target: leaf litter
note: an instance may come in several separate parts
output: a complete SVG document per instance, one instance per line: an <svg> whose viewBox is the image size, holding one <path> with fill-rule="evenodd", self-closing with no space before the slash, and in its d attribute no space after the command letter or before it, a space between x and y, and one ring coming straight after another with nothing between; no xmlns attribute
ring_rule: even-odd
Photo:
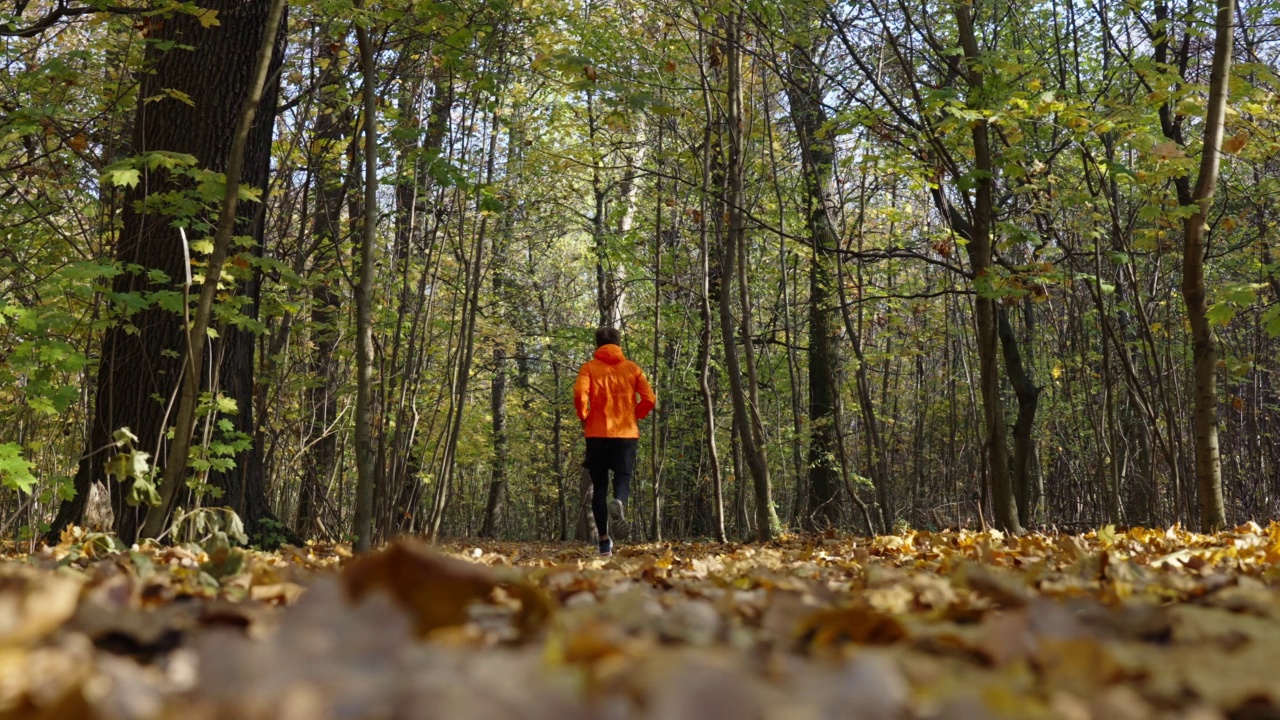
<svg viewBox="0 0 1280 720"><path fill-rule="evenodd" d="M0 562L0 718L151 720L221 718L311 720L371 718L456 719L862 720L1003 718L1249 720L1280 717L1280 523L1266 528L1250 523L1216 535L1110 526L1089 534L1005 536L997 532L913 532L871 539L795 535L767 545L680 543L631 545L606 560L575 544L496 542L430 546L414 540L400 540L369 556L354 557L345 545L311 544L266 554L216 543L124 547L112 537L73 527L56 546Z"/></svg>

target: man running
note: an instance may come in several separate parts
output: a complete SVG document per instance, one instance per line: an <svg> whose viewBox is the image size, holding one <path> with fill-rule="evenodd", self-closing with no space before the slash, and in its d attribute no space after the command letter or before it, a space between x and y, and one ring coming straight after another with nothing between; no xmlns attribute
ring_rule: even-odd
<svg viewBox="0 0 1280 720"><path fill-rule="evenodd" d="M614 327L599 327L595 332L596 349L593 359L582 365L574 387L574 401L578 417L582 423L586 440L586 456L584 464L591 478L593 490L592 509L599 536L599 551L602 556L611 556L614 549L610 531L621 540L626 538L629 527L624 516L624 505L629 495L629 484L635 469L639 435L638 420L645 418L656 405L656 396L640 367L626 358L620 346L620 332ZM614 500L607 500L610 470L613 474Z"/></svg>

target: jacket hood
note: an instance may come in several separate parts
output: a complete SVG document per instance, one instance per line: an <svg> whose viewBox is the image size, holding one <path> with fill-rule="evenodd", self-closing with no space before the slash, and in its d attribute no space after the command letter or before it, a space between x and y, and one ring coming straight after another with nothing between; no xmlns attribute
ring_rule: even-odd
<svg viewBox="0 0 1280 720"><path fill-rule="evenodd" d="M594 358L611 365L615 365L622 362L626 359L621 348L617 345L613 344L607 344L598 348L594 354Z"/></svg>

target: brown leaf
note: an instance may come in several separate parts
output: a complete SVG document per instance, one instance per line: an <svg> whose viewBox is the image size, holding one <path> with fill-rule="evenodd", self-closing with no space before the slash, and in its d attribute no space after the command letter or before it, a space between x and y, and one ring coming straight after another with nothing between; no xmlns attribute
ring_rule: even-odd
<svg viewBox="0 0 1280 720"><path fill-rule="evenodd" d="M1221 152L1229 154L1237 154L1247 145L1251 135L1246 131L1241 132L1224 141L1221 146Z"/></svg>
<svg viewBox="0 0 1280 720"><path fill-rule="evenodd" d="M984 565L968 564L957 577L973 591L1007 608L1021 607L1029 603L1032 596L1031 592L1013 577L1000 574Z"/></svg>
<svg viewBox="0 0 1280 720"><path fill-rule="evenodd" d="M357 602L378 589L384 591L413 618L417 632L423 637L436 629L464 623L467 619L468 608L473 602L486 599L496 587L504 586L509 594L521 601L521 608L516 619L517 626L527 634L541 627L549 615L549 605L538 590L519 582L501 583L490 568L443 555L420 543L399 540L380 552L359 558L345 568L342 578L349 598Z"/></svg>
<svg viewBox="0 0 1280 720"><path fill-rule="evenodd" d="M441 555L418 543L395 542L383 551L359 558L345 568L342 577L349 599L358 602L376 590L382 590L414 618L417 631L424 636L433 629L464 623L467 618L467 608L472 602L487 597L497 584L492 572L485 567Z"/></svg>

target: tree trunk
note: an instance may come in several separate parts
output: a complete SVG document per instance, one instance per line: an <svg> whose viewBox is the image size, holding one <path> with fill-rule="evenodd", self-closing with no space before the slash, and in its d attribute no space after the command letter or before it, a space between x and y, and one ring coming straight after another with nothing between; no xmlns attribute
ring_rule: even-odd
<svg viewBox="0 0 1280 720"><path fill-rule="evenodd" d="M492 423L493 465L481 536L487 538L496 538L501 533L504 521L507 490L506 468L507 470L508 442L506 424L506 387L505 350L500 346L493 349L494 374L491 385L490 404Z"/></svg>
<svg viewBox="0 0 1280 720"><path fill-rule="evenodd" d="M1024 527L1032 521L1030 501L1032 493L1031 482L1032 457L1034 452L1034 425L1041 388L1035 385L1033 378L1026 369L1022 360L1018 342L1009 320L1007 310L998 309L999 334L1006 367L1018 401L1018 410L1014 427L1014 450L1010 475L1017 506L1018 518Z"/></svg>
<svg viewBox="0 0 1280 720"><path fill-rule="evenodd" d="M494 347L492 353L494 366L490 392L490 403L492 430L493 464L481 535L487 538L496 538L503 532L508 489L507 471L508 467L507 396L507 354L503 336L492 339ZM508 213L503 215L501 229L494 241L492 281L494 318L505 320L507 282L505 269L509 261L507 251L514 229L514 216ZM508 131L507 176L511 179L512 168L518 164L517 148L521 146L520 136L514 128ZM508 326L504 322L500 328Z"/></svg>
<svg viewBox="0 0 1280 720"><path fill-rule="evenodd" d="M967 246L978 294L975 300L976 341L979 358L979 377L984 415L994 521L997 528L1015 534L1022 531L1008 468L1008 453L997 351L997 315L996 300L990 296L990 276L993 270L991 228L994 219L993 196L994 172L987 121L981 120L970 124L975 156L976 193L974 199ZM982 58L976 41L970 7L960 3L955 10L969 86L969 103L974 106L981 101L983 90Z"/></svg>
<svg viewBox="0 0 1280 720"><path fill-rule="evenodd" d="M721 246L722 287L720 297L720 319L726 369L729 377L735 415L742 429L741 439L746 461L752 476L756 502L756 538L763 543L772 540L780 528L772 498L767 460L761 431L755 409L748 407L748 388L744 387L742 371L735 342L731 290L740 243L744 242L743 207L743 168L741 60L740 44L741 38L739 17L726 17L726 25L729 32L728 75L729 97L726 121L730 140L727 172L728 188L727 196L729 225ZM744 316L741 328L745 343L752 333L748 316ZM748 363L748 383L755 385L754 370Z"/></svg>
<svg viewBox="0 0 1280 720"><path fill-rule="evenodd" d="M354 550L359 553L368 552L372 547L374 499L376 493L375 456L372 433L373 376L374 350L372 320L372 301L375 245L378 216L377 196L377 103L375 93L376 82L374 50L366 28L357 23L355 27L363 75L364 186L363 233L359 246L359 274L356 288L357 362L357 391L354 432L357 469L357 483L354 525Z"/></svg>
<svg viewBox="0 0 1280 720"><path fill-rule="evenodd" d="M809 419L808 492L802 524L809 529L819 530L837 525L840 514L837 496L840 485L836 420L836 396L840 367L837 330L832 317L832 280L828 267L837 244L830 211L834 202L832 189L835 152L831 134L821 132L827 120L822 101L821 74L815 66L809 50L795 49L790 54L791 81L788 85L790 108L802 159L806 227L811 248L808 343Z"/></svg>
<svg viewBox="0 0 1280 720"><path fill-rule="evenodd" d="M454 364L451 386L453 406L444 441L432 504L427 522L426 533L428 538L434 540L439 536L447 506L451 497L453 476L456 468L456 452L468 398L467 391L473 358L477 316L482 282L483 254L488 228L489 218L487 214L481 217L469 254L463 257L462 268L464 272L462 322L458 338L457 360ZM497 119L500 108L495 107L490 117L491 126L486 153L484 184L492 183L493 179L498 135ZM480 198L477 193L475 200L478 206Z"/></svg>
<svg viewBox="0 0 1280 720"><path fill-rule="evenodd" d="M242 99L248 94L271 4L270 0L213 0L205 7L217 12L221 25L205 29L195 17L179 12L158 23L147 51L148 72L142 74L139 98L163 95L166 89L187 94L195 106L173 99L138 104L132 140L134 152L166 151L194 155L200 167L218 172L226 171ZM153 305L106 330L97 377L95 407L86 450L75 477L76 497L63 503L47 537L55 542L62 527L79 521L91 482L103 479L108 454L98 451L112 443L113 430L130 426L158 468L169 461L166 433L173 418L173 405L186 351L181 315ZM147 196L192 190L191 181L160 169L145 172L141 182L127 191L115 259L127 270L112 281L114 295L146 293L179 288L186 275L182 246L171 216L141 209ZM241 185L257 188L266 187L277 84L269 82L244 146ZM129 483L109 484L119 537L130 540L137 535L144 511L127 505ZM262 230L255 203L238 205L236 233L253 236L260 244ZM165 41L188 45L191 49L160 50ZM251 373L253 368L236 362L231 372ZM156 269L168 279L156 284L148 274ZM273 53L273 64L279 63L280 53ZM239 406L246 413L252 402ZM262 482L257 473L250 480Z"/></svg>
<svg viewBox="0 0 1280 720"><path fill-rule="evenodd" d="M1197 211L1185 220L1182 289L1192 334L1194 375L1194 443L1200 525L1204 532L1217 531L1226 525L1218 441L1216 373L1217 355L1216 341L1208 320L1205 281L1206 225L1217 183L1232 58L1234 19L1234 0L1218 0L1215 43L1204 129L1203 149L1197 181L1188 204L1196 205Z"/></svg>
<svg viewBox="0 0 1280 720"><path fill-rule="evenodd" d="M702 219L700 223L701 275L700 311L702 324L699 335L699 387L702 399L704 427L713 488L714 530L717 540L725 542L724 504L723 499L723 478L715 434L716 427L714 398L710 381L710 359L712 324L710 293L710 252L706 222L706 197L704 193Z"/></svg>
<svg viewBox="0 0 1280 720"><path fill-rule="evenodd" d="M562 447L563 405L560 401L561 395L561 379L559 362L553 360L552 365L555 406L553 421L552 440L552 467L556 479L557 493L557 516L559 531L559 540L564 541L569 539L564 463L564 453Z"/></svg>

